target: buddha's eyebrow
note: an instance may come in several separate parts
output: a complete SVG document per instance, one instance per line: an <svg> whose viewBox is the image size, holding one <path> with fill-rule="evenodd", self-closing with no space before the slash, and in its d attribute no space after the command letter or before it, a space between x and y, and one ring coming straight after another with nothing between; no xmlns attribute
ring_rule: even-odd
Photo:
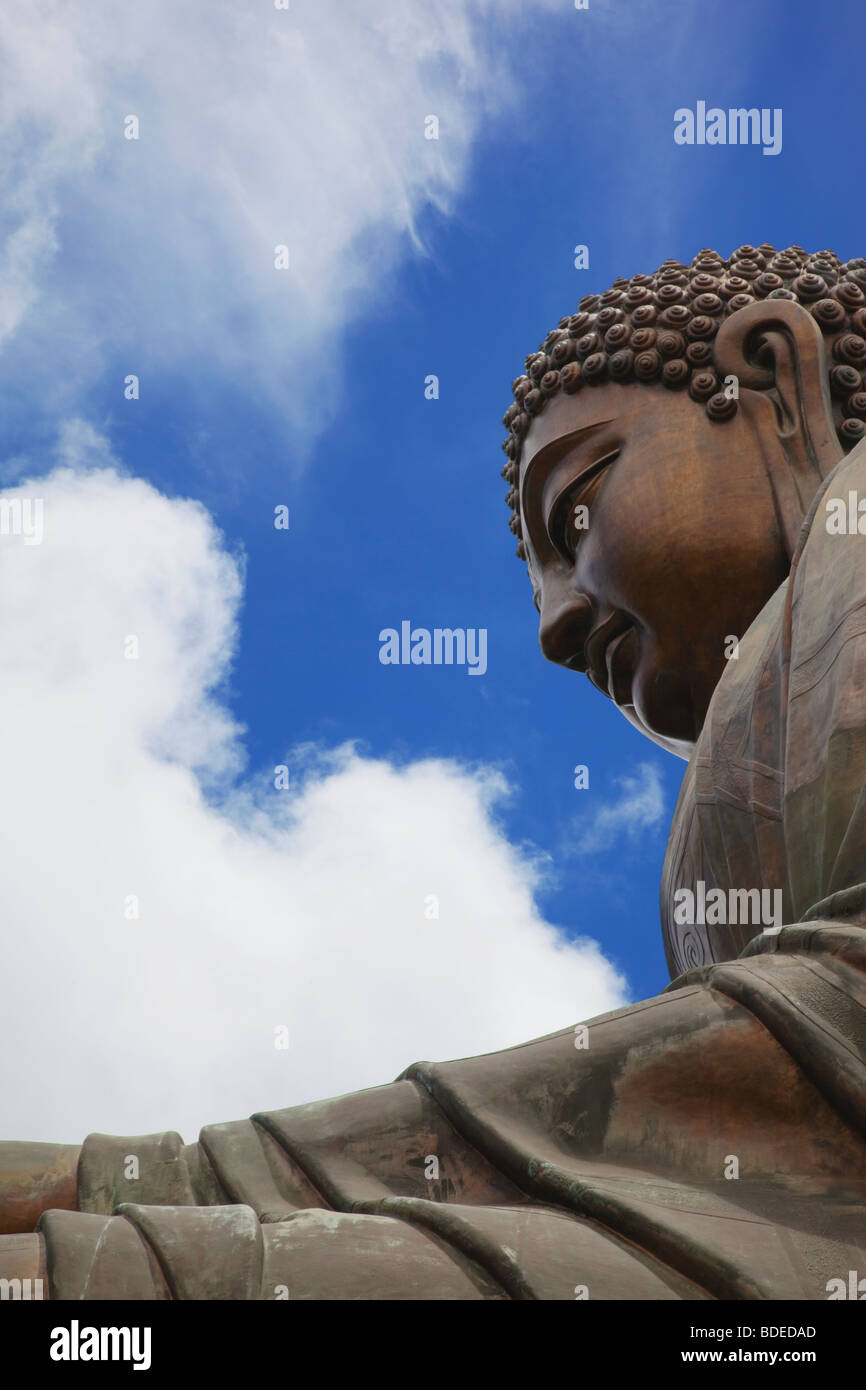
<svg viewBox="0 0 866 1390"><path fill-rule="evenodd" d="M536 473L544 474L552 467L576 444L612 422L614 417L610 417L555 439L534 454L525 471L523 481L524 488L528 485L530 477L536 482Z"/></svg>

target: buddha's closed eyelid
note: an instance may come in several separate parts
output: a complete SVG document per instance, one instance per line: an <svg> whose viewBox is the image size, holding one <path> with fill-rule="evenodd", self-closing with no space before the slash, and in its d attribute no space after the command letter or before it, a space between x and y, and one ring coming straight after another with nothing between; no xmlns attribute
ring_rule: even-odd
<svg viewBox="0 0 866 1390"><path fill-rule="evenodd" d="M552 503L549 514L547 528L551 542L560 554L571 560L588 523L590 507L598 495L607 470L619 455L620 449L615 447L582 472L579 479L562 489ZM585 509L580 513L575 512L578 507Z"/></svg>

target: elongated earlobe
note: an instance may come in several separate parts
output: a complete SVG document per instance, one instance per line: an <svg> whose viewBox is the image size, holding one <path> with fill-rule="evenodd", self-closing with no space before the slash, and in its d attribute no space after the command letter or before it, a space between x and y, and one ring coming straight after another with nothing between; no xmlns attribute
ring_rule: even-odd
<svg viewBox="0 0 866 1390"><path fill-rule="evenodd" d="M784 529L787 549L793 554L800 522L807 512L818 486L844 455L837 432L830 388L829 362L822 331L814 316L797 302L782 298L753 303L724 321L713 346L717 373L737 382L742 409L754 413L770 400L775 410L779 455L766 461L780 516L787 519Z"/></svg>

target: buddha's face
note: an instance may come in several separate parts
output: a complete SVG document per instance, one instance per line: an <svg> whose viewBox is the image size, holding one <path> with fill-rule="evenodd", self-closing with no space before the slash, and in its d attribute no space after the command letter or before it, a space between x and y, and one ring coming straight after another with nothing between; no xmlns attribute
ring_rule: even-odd
<svg viewBox="0 0 866 1390"><path fill-rule="evenodd" d="M789 567L768 482L766 453L776 438L743 412L717 424L687 394L656 385L610 383L556 396L532 422L524 442L520 480L523 532L540 624L540 647L550 660L584 673L645 734L683 756L688 756L731 648L785 577Z"/></svg>

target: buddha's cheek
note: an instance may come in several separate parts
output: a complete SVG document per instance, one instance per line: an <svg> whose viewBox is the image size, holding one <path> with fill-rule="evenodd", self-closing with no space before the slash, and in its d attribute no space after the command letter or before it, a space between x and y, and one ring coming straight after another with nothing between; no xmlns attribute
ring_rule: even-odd
<svg viewBox="0 0 866 1390"><path fill-rule="evenodd" d="M681 590L681 570L672 551L672 538L678 534L675 527L659 527L653 510L641 508L639 493L625 494L611 470L611 479L598 503L591 509L589 530L579 549L579 586L594 598L600 613L617 610L636 616L644 627L652 629L662 619Z"/></svg>

